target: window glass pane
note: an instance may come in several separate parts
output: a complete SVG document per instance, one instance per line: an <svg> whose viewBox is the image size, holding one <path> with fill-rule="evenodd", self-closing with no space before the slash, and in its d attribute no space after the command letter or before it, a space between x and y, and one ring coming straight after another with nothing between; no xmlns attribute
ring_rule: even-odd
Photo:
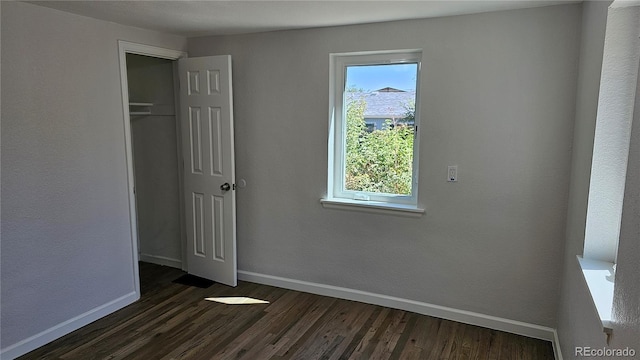
<svg viewBox="0 0 640 360"><path fill-rule="evenodd" d="M404 195L411 195L412 191L416 93L416 83L418 66L415 62L401 64L347 66L345 76L344 109L345 128L344 179L344 190L352 191Z"/></svg>

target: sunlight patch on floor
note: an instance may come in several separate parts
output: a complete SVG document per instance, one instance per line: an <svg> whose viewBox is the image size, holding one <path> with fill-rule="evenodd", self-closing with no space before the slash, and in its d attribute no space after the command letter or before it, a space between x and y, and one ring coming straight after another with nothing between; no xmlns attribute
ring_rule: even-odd
<svg viewBox="0 0 640 360"><path fill-rule="evenodd" d="M208 298L205 298L205 300L231 305L257 304L268 304L269 301L262 300L246 297L212 297Z"/></svg>

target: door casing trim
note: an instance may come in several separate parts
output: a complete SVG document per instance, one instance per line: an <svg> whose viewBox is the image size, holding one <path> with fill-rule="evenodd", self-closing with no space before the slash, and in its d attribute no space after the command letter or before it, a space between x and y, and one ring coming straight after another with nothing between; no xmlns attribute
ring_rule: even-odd
<svg viewBox="0 0 640 360"><path fill-rule="evenodd" d="M127 73L126 54L134 54L172 60L177 60L188 56L186 52L178 50L164 48L148 45L119 40L118 44L123 114L126 164L127 168L127 179L130 225L130 235L131 235L134 288L136 295L136 301L141 297L140 287L139 268L138 264L139 256L137 225L137 218L136 201L134 191L134 175L132 145L131 130L129 108L129 97ZM183 258L182 265L184 271L187 266L186 261L184 233L181 237ZM184 228L183 219L183 192L180 190L181 204L181 228ZM182 174L179 170L179 186L182 187ZM179 126L176 126L178 141L180 140ZM181 152L181 145L179 141L176 151ZM178 117L179 112L177 107L176 112L176 117ZM174 86L179 86L174 81ZM183 234L185 229L181 229ZM177 125L180 121L176 121Z"/></svg>

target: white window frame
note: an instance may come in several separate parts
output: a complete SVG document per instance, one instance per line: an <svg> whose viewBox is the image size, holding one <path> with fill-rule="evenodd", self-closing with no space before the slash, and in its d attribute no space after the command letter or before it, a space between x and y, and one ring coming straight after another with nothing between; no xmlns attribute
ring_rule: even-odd
<svg viewBox="0 0 640 360"><path fill-rule="evenodd" d="M392 209L423 212L424 210L417 208L418 198L418 178L419 170L418 166L419 144L419 128L420 78L422 54L422 50L418 49L404 50L345 53L330 53L329 115L330 119L327 198L323 199L323 203L343 204L353 204L360 208L371 206L380 209ZM350 66L367 65L405 64L408 63L417 63L415 113L415 122L416 130L414 136L412 176L412 195L382 194L344 190L344 171L346 132L346 122L344 118L345 109L343 107L344 102L346 69Z"/></svg>

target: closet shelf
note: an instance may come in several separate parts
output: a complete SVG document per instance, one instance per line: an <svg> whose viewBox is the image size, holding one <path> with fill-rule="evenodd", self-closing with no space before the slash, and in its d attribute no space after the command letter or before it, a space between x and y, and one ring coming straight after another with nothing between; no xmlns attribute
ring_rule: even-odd
<svg viewBox="0 0 640 360"><path fill-rule="evenodd" d="M129 102L129 112L131 116L144 115L151 115L151 108L154 104L153 103L143 102Z"/></svg>
<svg viewBox="0 0 640 360"><path fill-rule="evenodd" d="M159 104L147 102L135 102L131 101L129 104L129 116L175 116L175 111L172 105L166 104Z"/></svg>

